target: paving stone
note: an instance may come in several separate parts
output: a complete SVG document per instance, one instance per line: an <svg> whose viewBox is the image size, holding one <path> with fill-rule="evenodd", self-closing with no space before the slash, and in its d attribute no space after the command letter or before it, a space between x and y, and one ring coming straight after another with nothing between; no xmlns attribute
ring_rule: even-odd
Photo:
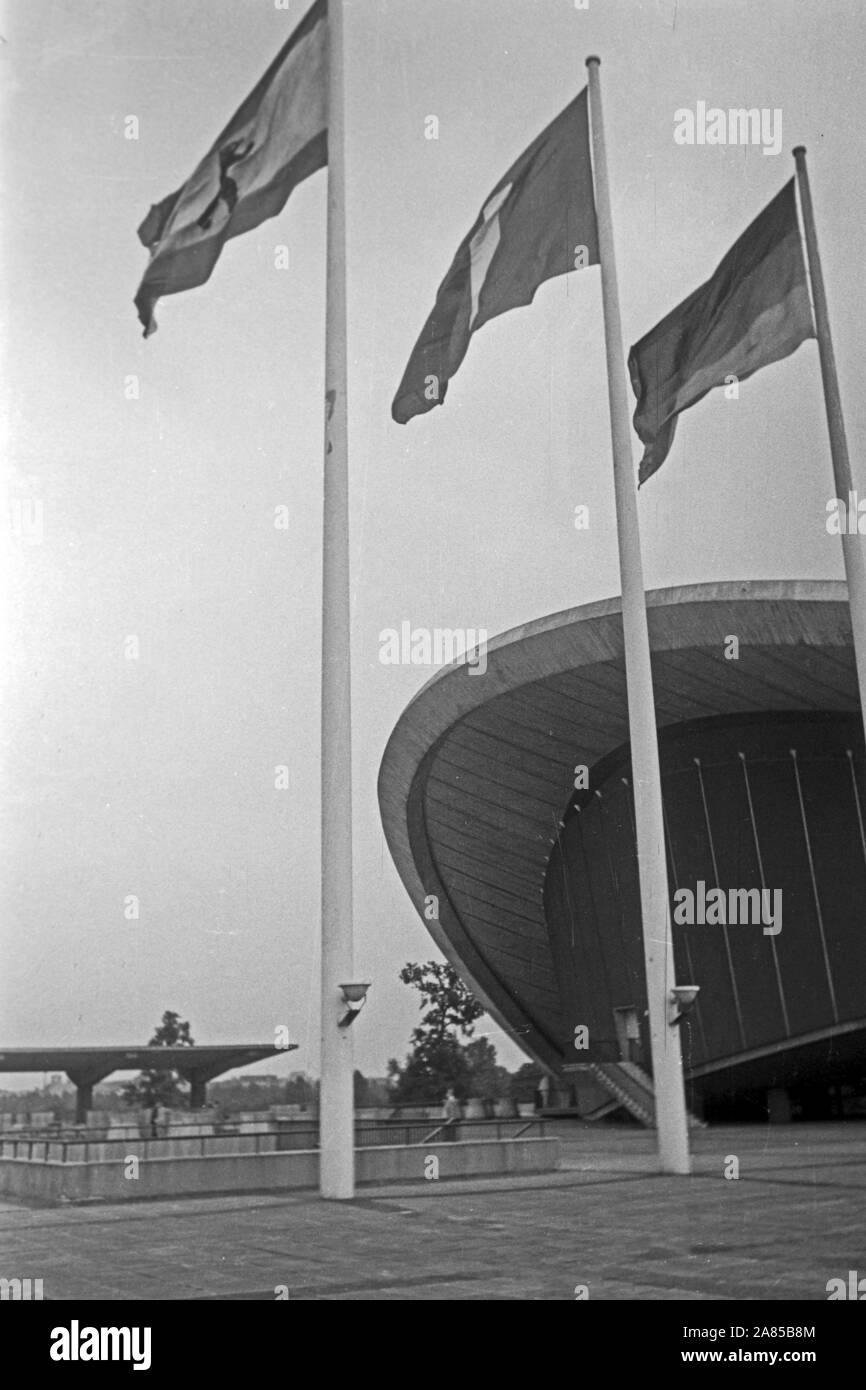
<svg viewBox="0 0 866 1390"><path fill-rule="evenodd" d="M528 1179L469 1179L362 1190L352 1203L324 1203L312 1194L229 1196L119 1205L37 1207L6 1201L0 1208L1 1275L43 1279L47 1299L274 1299L276 1286L286 1285L293 1300L554 1301L575 1299L575 1285L588 1284L591 1299L719 1300L826 1299L826 1280L866 1266L866 1126L850 1125L704 1131L694 1137L694 1173L688 1178L655 1174L651 1135L563 1132L564 1171ZM739 1180L724 1179L724 1163L732 1153L740 1159Z"/></svg>

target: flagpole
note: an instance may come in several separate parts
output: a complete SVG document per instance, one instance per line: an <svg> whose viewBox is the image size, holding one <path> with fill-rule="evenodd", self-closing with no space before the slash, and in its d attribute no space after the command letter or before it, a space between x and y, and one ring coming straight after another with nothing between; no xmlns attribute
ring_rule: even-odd
<svg viewBox="0 0 866 1390"><path fill-rule="evenodd" d="M656 723L630 427L603 126L598 56L587 59L610 414L622 600L622 614L642 921L659 1158L662 1172L688 1174L690 1162L679 1031L669 1023L671 994L675 980Z"/></svg>
<svg viewBox="0 0 866 1390"><path fill-rule="evenodd" d="M793 149L807 251L833 471L837 496L846 504L846 520L853 500L854 488L830 327L828 310L806 163L806 148L800 145ZM862 717L866 729L866 543L859 533L849 534L846 523L842 541Z"/></svg>
<svg viewBox="0 0 866 1390"><path fill-rule="evenodd" d="M324 452L321 731L321 1074L319 1113L320 1145L320 1193L323 1198L348 1199L354 1196L353 1047L351 1027L340 1027L341 983L353 981L352 816L349 531L345 226L343 0L328 0L328 113L327 276Z"/></svg>

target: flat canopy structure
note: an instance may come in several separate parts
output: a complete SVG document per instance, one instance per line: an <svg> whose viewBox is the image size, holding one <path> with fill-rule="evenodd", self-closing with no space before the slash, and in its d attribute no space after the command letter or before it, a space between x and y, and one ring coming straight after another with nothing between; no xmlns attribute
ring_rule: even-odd
<svg viewBox="0 0 866 1390"><path fill-rule="evenodd" d="M114 1072L132 1070L177 1071L191 1086L191 1105L196 1107L204 1104L206 1083L229 1070L250 1064L297 1048L296 1043L279 1048L271 1044L239 1044L235 1045L54 1048L13 1048L0 1051L0 1073L63 1071L77 1087L78 1095L76 1120L82 1124L88 1109L92 1108L92 1087Z"/></svg>
<svg viewBox="0 0 866 1390"><path fill-rule="evenodd" d="M186 1076L203 1076L209 1080L232 1068L247 1065L287 1050L295 1050L297 1045L291 1044L286 1048L278 1048L271 1044L238 1044L240 1045L113 1047L58 1048L17 1048L0 1051L0 1072L16 1072L81 1071L98 1070L101 1079L115 1071L136 1070L179 1070Z"/></svg>
<svg viewBox="0 0 866 1390"><path fill-rule="evenodd" d="M544 897L547 868L574 793L576 765L594 768L629 741L621 610L618 597L542 618L500 636L488 644L486 672L456 662L438 673L409 704L390 737L379 775L379 802L386 838L400 876L432 937L493 1015L521 1046L554 1071L563 1063L562 1038L567 1032ZM692 721L770 711L857 711L859 706L846 585L827 581L738 581L664 589L646 595L658 725L660 730ZM726 659L730 635L738 638L738 659Z"/></svg>

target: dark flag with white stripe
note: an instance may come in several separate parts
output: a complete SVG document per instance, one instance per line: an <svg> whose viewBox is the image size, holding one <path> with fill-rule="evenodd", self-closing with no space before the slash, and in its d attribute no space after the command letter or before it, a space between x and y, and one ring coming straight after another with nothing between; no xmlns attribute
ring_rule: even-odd
<svg viewBox="0 0 866 1390"><path fill-rule="evenodd" d="M401 424L443 402L448 384L464 358L472 333L491 319L515 307L529 304L543 281L599 261L598 244L589 143L587 93L585 88L540 134L493 189L475 223L461 245L438 292L436 302L413 351L392 406L392 418Z"/></svg>
<svg viewBox="0 0 866 1390"><path fill-rule="evenodd" d="M152 255L134 301L147 338L155 330L154 307L158 298L197 286L208 280L225 242L280 212L295 186L327 163L327 0L317 0L185 184L152 208L137 231L140 239Z"/></svg>

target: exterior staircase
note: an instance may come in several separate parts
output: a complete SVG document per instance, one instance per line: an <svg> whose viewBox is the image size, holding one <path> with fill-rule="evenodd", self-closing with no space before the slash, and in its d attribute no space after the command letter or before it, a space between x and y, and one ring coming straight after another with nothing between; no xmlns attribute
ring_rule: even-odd
<svg viewBox="0 0 866 1390"><path fill-rule="evenodd" d="M602 1063L587 1063L589 1071L612 1099L582 1117L591 1121L599 1120L617 1108L623 1107L644 1126L654 1129L656 1121L654 1088L651 1077L637 1064L627 1061ZM704 1128L705 1124L689 1112L687 1118L689 1128Z"/></svg>

